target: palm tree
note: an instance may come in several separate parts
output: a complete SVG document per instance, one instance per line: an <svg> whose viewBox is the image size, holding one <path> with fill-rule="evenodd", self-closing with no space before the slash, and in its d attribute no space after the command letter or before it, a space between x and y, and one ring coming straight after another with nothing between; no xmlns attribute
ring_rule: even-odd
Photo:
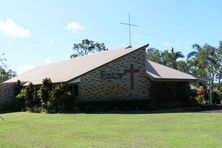
<svg viewBox="0 0 222 148"><path fill-rule="evenodd" d="M163 64L167 65L168 66L173 68L178 69L177 65L178 61L178 59L183 58L184 58L184 54L183 56L182 52L179 51L175 52L173 47L170 51L167 50L163 51L161 55L162 57Z"/></svg>
<svg viewBox="0 0 222 148"><path fill-rule="evenodd" d="M197 50L195 51L190 52L187 56L187 60L189 72L190 72L198 76L203 77L211 78L213 82L217 72L219 66L218 59L217 61L218 57L217 51L219 51L214 47L207 44L201 47L200 45L196 44L192 45L192 47Z"/></svg>
<svg viewBox="0 0 222 148"><path fill-rule="evenodd" d="M195 44L194 45L193 43L192 48L196 50L195 51L191 51L191 52L187 54L187 62L188 72L189 72L195 75L200 76L200 75L202 76L203 74L199 74L202 72L201 68L200 63L203 63L203 59L200 59L199 53L201 53L201 49L202 50L200 46L201 45Z"/></svg>
<svg viewBox="0 0 222 148"><path fill-rule="evenodd" d="M188 72L187 68L188 70L187 65L186 61L180 60L176 62L177 68L179 70L184 72Z"/></svg>

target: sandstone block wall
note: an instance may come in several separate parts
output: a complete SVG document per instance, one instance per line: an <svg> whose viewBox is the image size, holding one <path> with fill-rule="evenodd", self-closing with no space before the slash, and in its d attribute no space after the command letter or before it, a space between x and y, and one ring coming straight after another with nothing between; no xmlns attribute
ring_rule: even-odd
<svg viewBox="0 0 222 148"><path fill-rule="evenodd" d="M0 84L0 110L7 108L5 107L11 104L15 103L15 91L16 83L2 83L4 84Z"/></svg>
<svg viewBox="0 0 222 148"><path fill-rule="evenodd" d="M146 58L145 49L140 49L113 61L101 67L86 74L82 76L79 85L79 97L78 97L80 101L102 101L123 100L136 100L141 99L139 100L149 99L149 85L150 83L147 77L145 66L145 62ZM131 77L129 72L126 71L130 69L132 63L135 70L138 71L134 73L134 89L131 88Z"/></svg>

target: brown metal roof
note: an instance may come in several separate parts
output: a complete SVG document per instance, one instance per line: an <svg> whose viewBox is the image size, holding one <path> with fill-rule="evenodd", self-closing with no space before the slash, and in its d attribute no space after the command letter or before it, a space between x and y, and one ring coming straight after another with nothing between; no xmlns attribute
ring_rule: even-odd
<svg viewBox="0 0 222 148"><path fill-rule="evenodd" d="M142 48L145 48L149 45L147 45L137 48L122 48L114 49L107 51L105 51L95 54L79 57L72 59L54 63L45 65L39 66L28 71L20 75L6 81L3 83L17 82L15 81L19 80L23 82L31 82L35 85L40 84L42 84L42 80L47 77L51 79L53 83L66 82L67 82L82 75L108 63L112 61L128 54ZM198 79L191 75L171 68L154 62L148 60L145 64L146 64L146 69L147 73L153 81L154 80L184 80L193 80L191 81L196 80Z"/></svg>
<svg viewBox="0 0 222 148"><path fill-rule="evenodd" d="M198 80L197 78L191 75L174 69L164 65L148 60L146 63L146 70L148 75L149 75L152 80L161 81L193 81Z"/></svg>
<svg viewBox="0 0 222 148"><path fill-rule="evenodd" d="M51 79L53 83L64 82L66 82L78 77L84 74L101 66L121 57L137 50L143 48L145 48L149 45L147 45L137 48L124 48L114 49L107 51L105 51L95 54L79 57L72 59L55 63L39 66L28 71L20 75L6 81L3 83L17 82L15 81L19 80L23 82L31 82L35 85L40 84L42 84L42 80L47 77Z"/></svg>

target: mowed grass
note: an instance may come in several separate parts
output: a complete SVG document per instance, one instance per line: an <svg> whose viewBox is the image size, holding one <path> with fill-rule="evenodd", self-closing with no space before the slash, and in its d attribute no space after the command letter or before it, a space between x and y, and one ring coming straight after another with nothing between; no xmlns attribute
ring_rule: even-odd
<svg viewBox="0 0 222 148"><path fill-rule="evenodd" d="M5 120L0 119L0 147L48 147L95 147L139 147L137 148L146 147L176 147L174 148L183 147L185 148L190 147L222 147L222 114L218 113L174 113L152 114L38 114L23 112L16 113L0 114L0 116Z"/></svg>

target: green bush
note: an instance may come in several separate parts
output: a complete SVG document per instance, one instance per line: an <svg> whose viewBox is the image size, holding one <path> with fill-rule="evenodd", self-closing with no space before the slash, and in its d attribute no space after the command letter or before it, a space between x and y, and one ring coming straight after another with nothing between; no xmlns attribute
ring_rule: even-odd
<svg viewBox="0 0 222 148"><path fill-rule="evenodd" d="M20 90L20 93L16 96L20 111L21 110L32 110L32 109L35 104L35 89L32 83L29 83L29 85L25 87L26 88Z"/></svg>
<svg viewBox="0 0 222 148"><path fill-rule="evenodd" d="M19 91L20 93L16 96L19 106L20 110L24 110L34 112L61 112L67 110L71 110L73 106L74 99L70 89L68 89L68 87L61 83L62 84L53 84L50 78L45 78L42 85L38 91L36 89L31 82L29 85Z"/></svg>
<svg viewBox="0 0 222 148"><path fill-rule="evenodd" d="M198 104L204 104L205 96L203 95L198 95L200 96L196 96L195 98Z"/></svg>
<svg viewBox="0 0 222 148"><path fill-rule="evenodd" d="M30 81L29 85L25 88L25 104L28 109L29 107L31 111L33 107L34 107L35 97L35 95L34 97L35 91L34 86Z"/></svg>
<svg viewBox="0 0 222 148"><path fill-rule="evenodd" d="M19 94L16 96L18 104L18 106L19 110L25 111L23 110L25 110L25 106L26 94L26 90L25 89L21 89Z"/></svg>
<svg viewBox="0 0 222 148"><path fill-rule="evenodd" d="M64 85L62 84L58 84L54 86L51 92L51 95L49 99L49 103L50 107L49 108L50 110L54 110L58 111L61 110L59 111L63 110L62 108L64 100L64 94L65 90L64 89Z"/></svg>
<svg viewBox="0 0 222 148"><path fill-rule="evenodd" d="M71 110L73 106L73 102L74 100L72 94L69 90L68 87L63 84L56 84L56 86L55 84L51 93L51 96L49 100L50 105L50 109L58 111Z"/></svg>
<svg viewBox="0 0 222 148"><path fill-rule="evenodd" d="M16 83L15 91L16 101L17 106L16 109L18 110L22 110L24 107L25 100L24 99L24 91L23 94L23 98L22 95L21 95L20 94L20 93L22 89L21 81L19 79ZM16 97L18 96L19 97L19 98ZM20 95L20 96L19 96L17 95Z"/></svg>
<svg viewBox="0 0 222 148"><path fill-rule="evenodd" d="M42 83L43 81L43 83L39 90L38 91L38 96L41 102L41 106L47 110L49 109L50 103L48 103L48 102L50 98L53 87L53 84L50 78L46 78L44 79L43 79Z"/></svg>
<svg viewBox="0 0 222 148"><path fill-rule="evenodd" d="M217 94L218 96L218 101L219 103L222 99L222 91L221 93L222 87L215 87L213 90L213 92Z"/></svg>

